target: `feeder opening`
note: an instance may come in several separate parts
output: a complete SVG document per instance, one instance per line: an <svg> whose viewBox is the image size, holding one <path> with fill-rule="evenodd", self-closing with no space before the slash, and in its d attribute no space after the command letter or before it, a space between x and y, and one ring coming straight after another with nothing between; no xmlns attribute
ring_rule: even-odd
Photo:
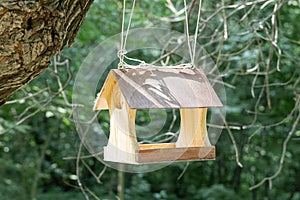
<svg viewBox="0 0 300 200"><path fill-rule="evenodd" d="M164 143L173 143L177 140L180 127L180 113L179 109L145 109L141 110L137 110L136 115L135 124L137 139L140 144Z"/></svg>

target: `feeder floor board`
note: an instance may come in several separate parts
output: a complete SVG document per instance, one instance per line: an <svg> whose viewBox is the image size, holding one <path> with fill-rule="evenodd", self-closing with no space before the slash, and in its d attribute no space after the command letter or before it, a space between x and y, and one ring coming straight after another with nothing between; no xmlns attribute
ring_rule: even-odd
<svg viewBox="0 0 300 200"><path fill-rule="evenodd" d="M137 164L149 164L153 163L172 162L194 161L211 160L215 160L216 155L214 146L204 147L177 147L176 149L175 144L170 143L172 144L166 144L144 145L139 145L140 149L136 151L136 160Z"/></svg>

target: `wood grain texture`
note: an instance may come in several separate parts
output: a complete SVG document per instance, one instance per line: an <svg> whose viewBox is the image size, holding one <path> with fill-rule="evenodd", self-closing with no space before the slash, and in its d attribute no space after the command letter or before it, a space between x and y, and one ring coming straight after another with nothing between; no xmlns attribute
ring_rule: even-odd
<svg viewBox="0 0 300 200"><path fill-rule="evenodd" d="M214 145L209 147L199 147L177 148L165 148L137 150L136 158L136 162L139 164L162 163L163 162L172 162L193 161L214 160L215 160L215 149Z"/></svg>
<svg viewBox="0 0 300 200"><path fill-rule="evenodd" d="M0 3L0 106L4 103L9 96L13 94L16 90L24 85L44 71L49 66L51 56L55 55L67 45L71 45L73 42L81 24L93 0L5 0L1 0Z"/></svg>
<svg viewBox="0 0 300 200"><path fill-rule="evenodd" d="M109 143L104 149L104 160L115 162L135 164L187 161L215 160L215 147L210 144L207 132L206 121L207 107L213 107L222 106L222 104L212 88L203 72L198 69L185 69L157 68L155 69L115 69L111 70L98 96L94 105L95 110L109 109L110 113L110 132ZM176 143L148 144L138 144L136 136L135 121L136 109L150 109L153 108L180 108L181 122L180 134Z"/></svg>
<svg viewBox="0 0 300 200"><path fill-rule="evenodd" d="M176 144L174 143L157 143L153 144L139 144L139 149L142 150L153 149L168 148L175 148L176 146Z"/></svg>
<svg viewBox="0 0 300 200"><path fill-rule="evenodd" d="M135 122L136 110L129 108L118 86L114 90L111 99L110 112L111 110L110 119L110 134L108 144L104 150L104 160L109 161L127 163L135 163L135 152L137 148L138 150L138 145L135 130Z"/></svg>
<svg viewBox="0 0 300 200"><path fill-rule="evenodd" d="M110 101L112 100L112 95L114 90L117 85L116 86L116 81L112 73L109 73L101 90L98 94L96 99L95 101L94 108L92 109L97 110L104 110L109 109L110 105Z"/></svg>
<svg viewBox="0 0 300 200"><path fill-rule="evenodd" d="M185 69L163 68L153 68L143 69L139 68L140 69L114 69L109 73L112 73L124 96L131 109L148 109L171 108L195 108L220 107L222 104L209 82L203 71L196 69ZM112 80L107 80L102 88L108 87L105 85L113 85ZM107 99L109 98L100 92L100 96ZM96 100L96 104L100 104Z"/></svg>
<svg viewBox="0 0 300 200"><path fill-rule="evenodd" d="M194 147L207 146L211 146L208 136L207 132L206 121L207 108L195 108L193 109L180 109L180 115L181 121L180 130L177 142L176 143L176 147Z"/></svg>

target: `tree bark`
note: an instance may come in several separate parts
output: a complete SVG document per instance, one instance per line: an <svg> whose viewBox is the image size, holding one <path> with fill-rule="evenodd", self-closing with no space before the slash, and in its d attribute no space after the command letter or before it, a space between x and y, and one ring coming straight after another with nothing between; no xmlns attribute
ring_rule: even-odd
<svg viewBox="0 0 300 200"><path fill-rule="evenodd" d="M55 55L67 45L70 46L73 42L81 24L93 0L1 0L0 3L0 105L4 104L7 98L13 94L16 90L24 85L37 76L49 66L51 56Z"/></svg>

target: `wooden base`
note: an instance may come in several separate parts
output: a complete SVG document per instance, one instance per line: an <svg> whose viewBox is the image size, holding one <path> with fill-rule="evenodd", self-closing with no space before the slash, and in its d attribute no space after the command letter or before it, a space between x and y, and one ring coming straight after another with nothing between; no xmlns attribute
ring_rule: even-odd
<svg viewBox="0 0 300 200"><path fill-rule="evenodd" d="M206 147L184 147L176 148L175 146L170 148L169 144L168 143L165 147L162 145L163 148L148 148L148 149L144 147L139 150L136 151L136 159L137 163L142 164L152 163L171 162L197 161L208 160L215 160L215 148L214 146Z"/></svg>
<svg viewBox="0 0 300 200"><path fill-rule="evenodd" d="M211 160L215 160L216 155L214 146L202 147L177 147L176 149L175 143L164 143L160 144L139 144L139 150L136 150L135 157L135 162L124 162L124 160L115 160L111 159L104 155L104 160L114 162L118 162L132 164L150 164L168 162L177 162L196 161ZM104 150L104 154L106 153Z"/></svg>

